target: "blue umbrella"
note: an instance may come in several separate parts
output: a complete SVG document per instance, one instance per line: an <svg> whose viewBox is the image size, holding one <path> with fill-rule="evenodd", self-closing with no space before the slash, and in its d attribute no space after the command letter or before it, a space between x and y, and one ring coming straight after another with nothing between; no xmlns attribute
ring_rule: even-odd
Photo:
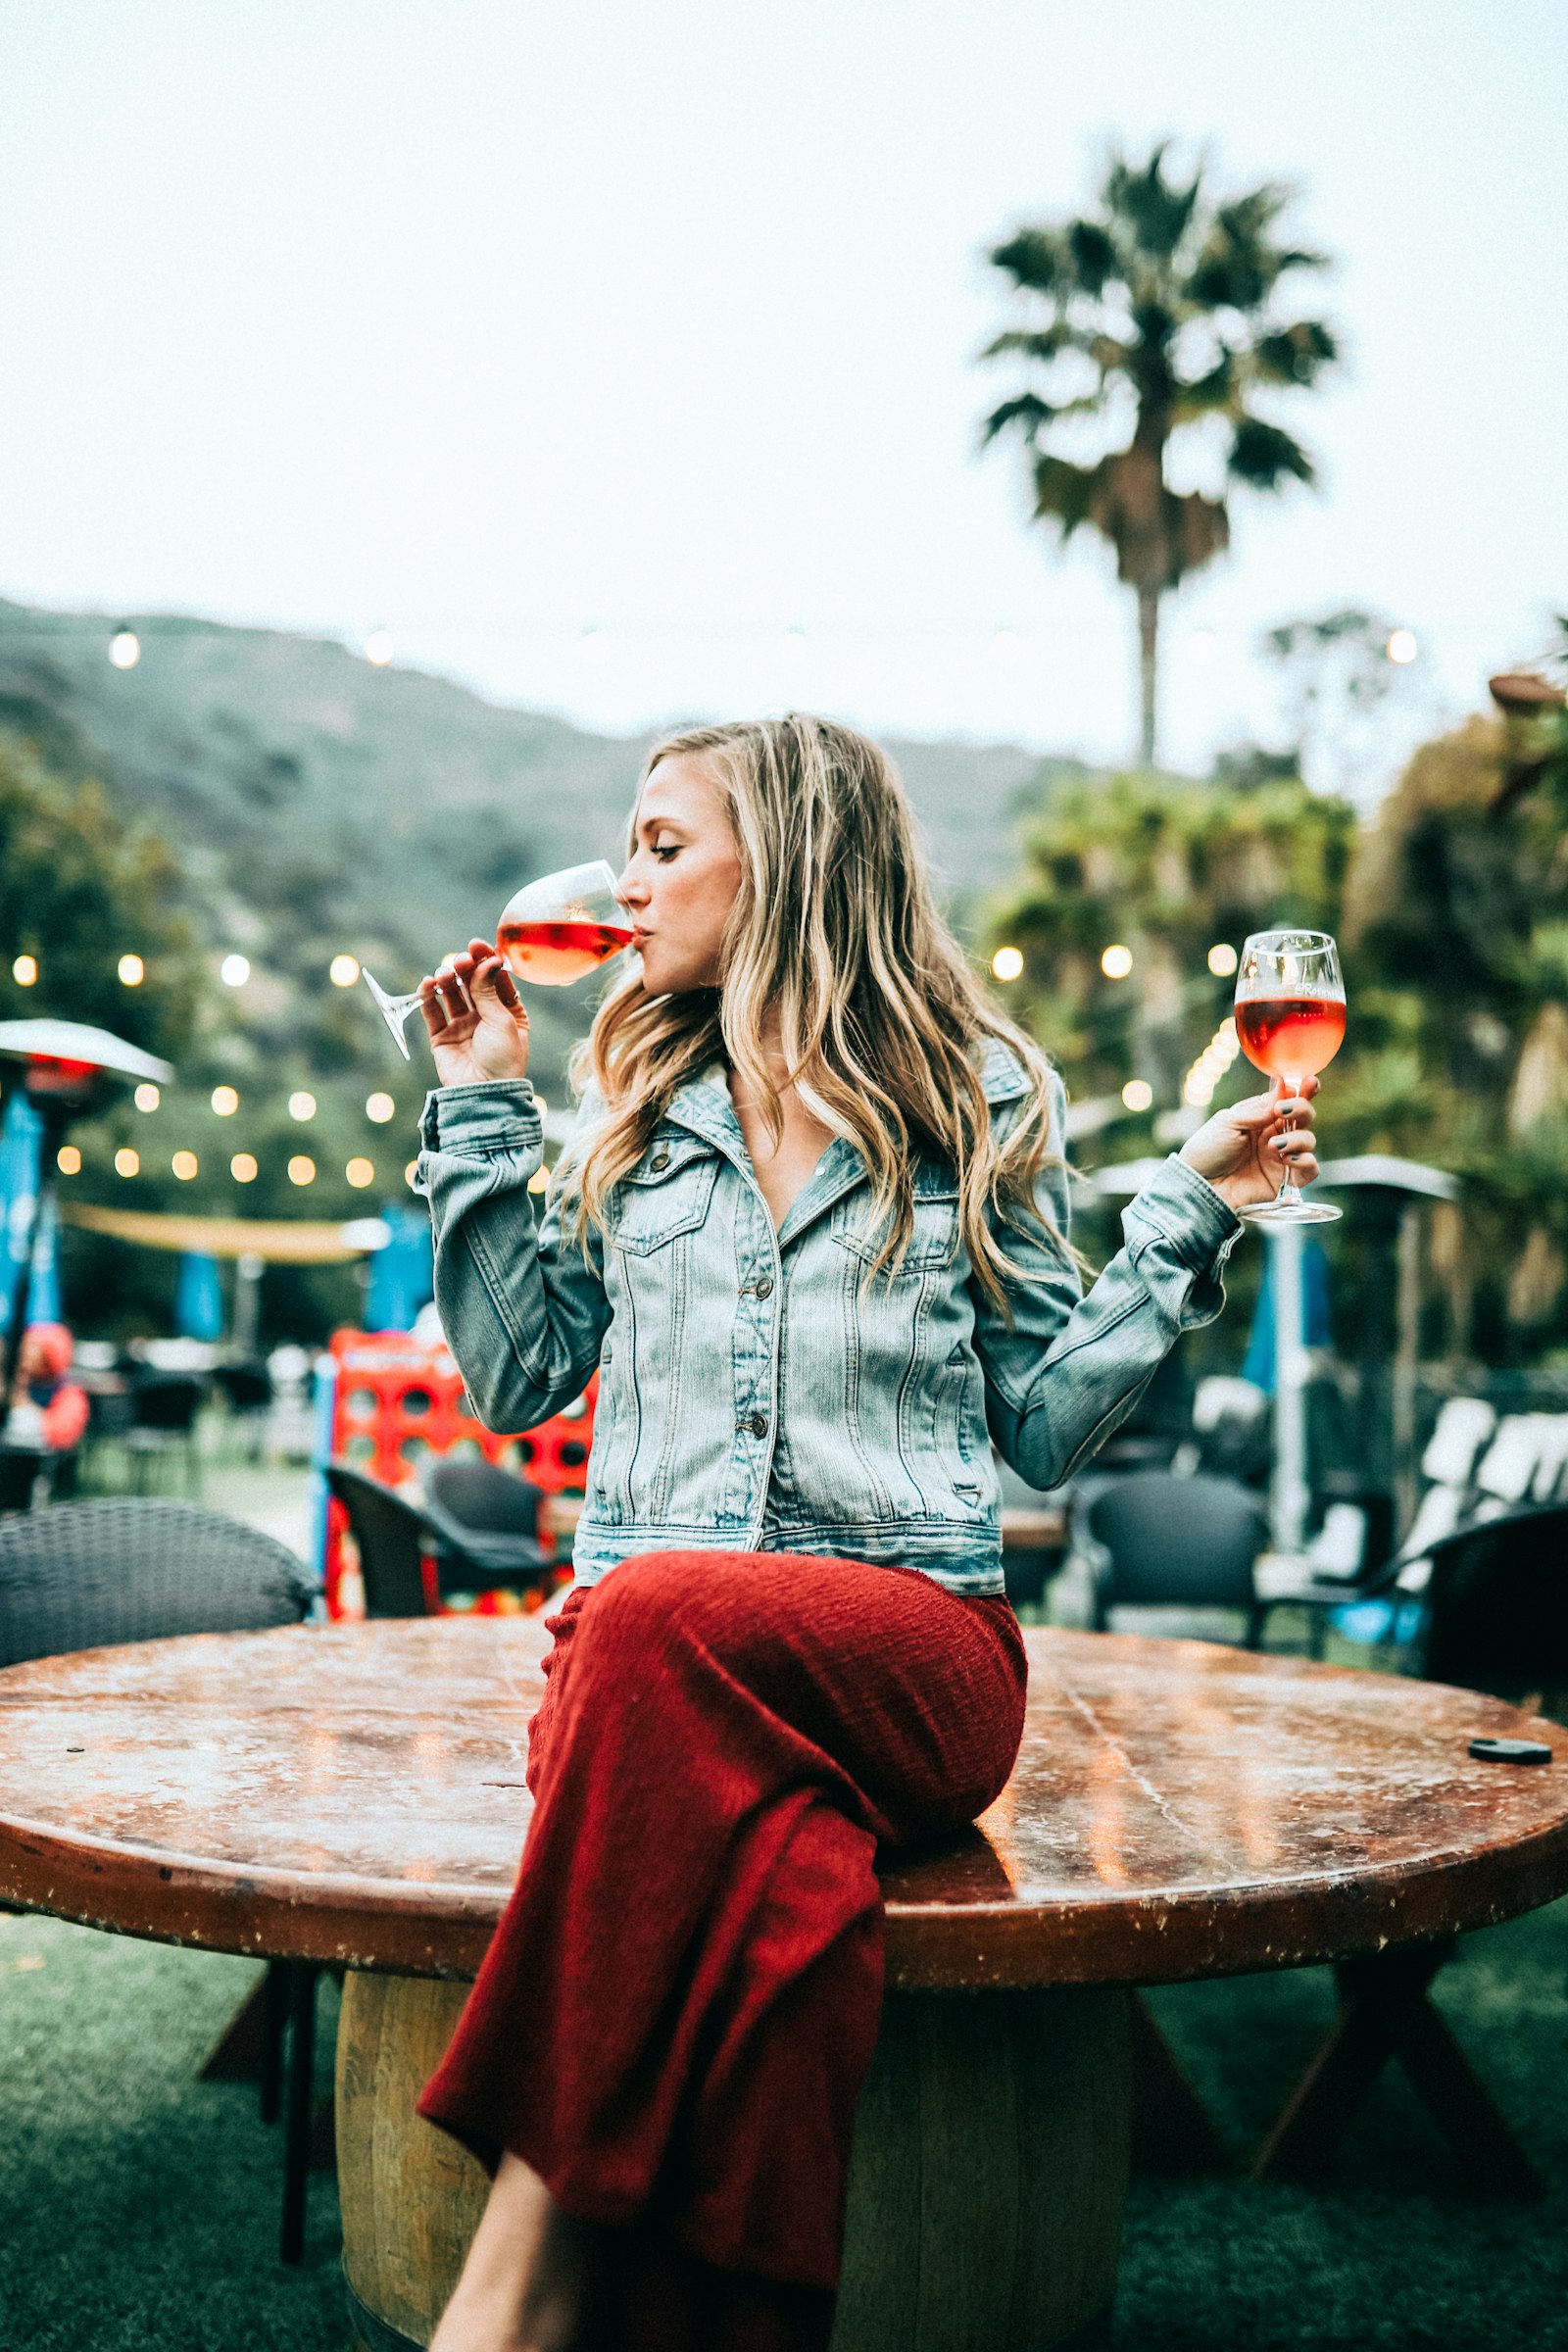
<svg viewBox="0 0 1568 2352"><path fill-rule="evenodd" d="M26 1255L29 1234L34 1237L28 1314L31 1321L60 1319L57 1242L58 1218L47 1213L33 1224L37 1213L44 1122L36 1108L19 1092L8 1100L0 1126L0 1217L4 1238L0 1258L4 1271L0 1289L0 1332L9 1326L19 1272Z"/></svg>
<svg viewBox="0 0 1568 2352"><path fill-rule="evenodd" d="M409 1330L421 1307L433 1298L433 1250L429 1218L421 1211L403 1204L391 1204L381 1212L393 1238L372 1255L366 1300L366 1325L371 1331Z"/></svg>
<svg viewBox="0 0 1568 2352"><path fill-rule="evenodd" d="M217 1258L207 1252L187 1251L180 1255L177 1281L175 1314L177 1335L205 1342L215 1342L221 1337L223 1325L222 1298Z"/></svg>

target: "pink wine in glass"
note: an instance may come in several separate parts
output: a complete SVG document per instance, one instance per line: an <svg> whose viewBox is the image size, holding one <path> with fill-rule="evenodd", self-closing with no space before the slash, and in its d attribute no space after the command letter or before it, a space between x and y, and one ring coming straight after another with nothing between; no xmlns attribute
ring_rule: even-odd
<svg viewBox="0 0 1568 2352"><path fill-rule="evenodd" d="M566 986L580 979L629 945L633 935L629 927L589 920L563 919L502 922L497 935L497 950L518 978L532 985Z"/></svg>
<svg viewBox="0 0 1568 2352"><path fill-rule="evenodd" d="M1338 1053L1347 1027L1344 998L1301 995L1241 999L1235 1005L1235 1021L1244 1052L1254 1066L1272 1077L1295 1081L1321 1072Z"/></svg>

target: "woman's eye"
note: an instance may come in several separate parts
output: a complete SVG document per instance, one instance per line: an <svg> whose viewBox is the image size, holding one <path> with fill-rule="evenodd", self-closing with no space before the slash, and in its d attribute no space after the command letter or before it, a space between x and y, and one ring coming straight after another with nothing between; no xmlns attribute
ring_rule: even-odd
<svg viewBox="0 0 1568 2352"><path fill-rule="evenodd" d="M677 854L679 845L673 844L660 843L653 846L653 856L662 862L666 862Z"/></svg>

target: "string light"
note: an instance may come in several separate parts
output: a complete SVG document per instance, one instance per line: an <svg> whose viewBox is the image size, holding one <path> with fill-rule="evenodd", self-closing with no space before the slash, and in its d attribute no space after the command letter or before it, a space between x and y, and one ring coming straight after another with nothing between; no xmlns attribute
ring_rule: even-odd
<svg viewBox="0 0 1568 2352"><path fill-rule="evenodd" d="M1238 956L1236 949L1228 943L1217 943L1207 952L1207 969L1216 977L1225 978L1234 975L1238 964Z"/></svg>
<svg viewBox="0 0 1568 2352"><path fill-rule="evenodd" d="M1413 662L1418 658L1418 644L1413 632L1401 626L1391 632L1385 647L1387 659L1394 664L1402 666Z"/></svg>
<svg viewBox="0 0 1568 2352"><path fill-rule="evenodd" d="M366 1189L374 1183L375 1175L373 1163L366 1157L357 1156L348 1160L345 1170L346 1181L356 1189Z"/></svg>
<svg viewBox="0 0 1568 2352"><path fill-rule="evenodd" d="M329 966L329 977L333 985L341 989L349 989L356 985L361 975L361 967L357 957L345 953L334 956Z"/></svg>
<svg viewBox="0 0 1568 2352"><path fill-rule="evenodd" d="M116 1152L114 1163L117 1174L123 1178L130 1178L139 1174L140 1162L139 1155L135 1150L123 1146Z"/></svg>
<svg viewBox="0 0 1568 2352"><path fill-rule="evenodd" d="M29 987L37 983L39 969L36 957L24 954L15 958L12 968L13 979L19 986Z"/></svg>
<svg viewBox="0 0 1568 2352"><path fill-rule="evenodd" d="M255 1180L258 1174L258 1163L254 1156L246 1152L240 1152L232 1157L230 1163L230 1174L235 1181L241 1183L249 1183Z"/></svg>
<svg viewBox="0 0 1568 2352"><path fill-rule="evenodd" d="M287 1105L290 1116L298 1122L310 1121L316 1114L318 1106L316 1096L306 1090L298 1090L290 1095Z"/></svg>
<svg viewBox="0 0 1568 2352"><path fill-rule="evenodd" d="M214 1089L211 1098L211 1106L214 1112L220 1116L230 1116L238 1110L240 1100L238 1093L232 1086L220 1085Z"/></svg>
<svg viewBox="0 0 1568 2352"><path fill-rule="evenodd" d="M142 957L134 954L125 954L119 958L118 975L122 984L130 987L141 985L145 977L145 965Z"/></svg>
<svg viewBox="0 0 1568 2352"><path fill-rule="evenodd" d="M196 1154L188 1151L179 1151L172 1155L172 1172L179 1181L192 1181L199 1173L199 1162Z"/></svg>
<svg viewBox="0 0 1568 2352"><path fill-rule="evenodd" d="M1150 1109L1153 1099L1152 1088L1148 1082L1141 1079L1134 1079L1127 1082L1121 1090L1121 1101L1127 1109L1134 1112L1144 1112Z"/></svg>
<svg viewBox="0 0 1568 2352"><path fill-rule="evenodd" d="M1183 1099L1191 1107L1206 1108L1211 1102L1219 1082L1236 1058L1241 1049L1234 1017L1229 1016L1214 1033L1206 1047L1187 1074L1183 1087Z"/></svg>
<svg viewBox="0 0 1568 2352"><path fill-rule="evenodd" d="M79 1173L82 1165L82 1156L78 1148L73 1145L65 1145L57 1152L57 1166L61 1173L70 1176Z"/></svg>
<svg viewBox="0 0 1568 2352"><path fill-rule="evenodd" d="M1119 980L1126 978L1132 972L1134 959L1131 952L1125 945L1113 944L1106 947L1100 958L1102 971L1108 979Z"/></svg>
<svg viewBox="0 0 1568 2352"><path fill-rule="evenodd" d="M314 1182L317 1173L316 1162L306 1154L297 1154L290 1157L287 1166L287 1174L290 1182L298 1187L305 1187Z"/></svg>
<svg viewBox="0 0 1568 2352"><path fill-rule="evenodd" d="M1015 980L1023 973L1024 959L1022 953L1014 946L1003 946L997 950L991 960L991 970L997 979L1006 983Z"/></svg>
<svg viewBox="0 0 1568 2352"><path fill-rule="evenodd" d="M144 1113L150 1113L158 1109L161 1099L160 1089L154 1084L144 1082L136 1087L133 1098L135 1108Z"/></svg>
<svg viewBox="0 0 1568 2352"><path fill-rule="evenodd" d="M390 631L382 626L372 630L366 639L364 650L366 660L371 666L386 667L391 663L394 654L394 642Z"/></svg>
<svg viewBox="0 0 1568 2352"><path fill-rule="evenodd" d="M138 636L127 626L122 625L111 638L109 649L109 661L117 670L127 671L135 667L140 658L141 648Z"/></svg>
<svg viewBox="0 0 1568 2352"><path fill-rule="evenodd" d="M365 1106L366 1114L373 1123L382 1124L387 1123L396 1115L396 1104L393 1097L388 1093L377 1091L368 1095Z"/></svg>
<svg viewBox="0 0 1568 2352"><path fill-rule="evenodd" d="M224 985L234 989L244 986L251 976L251 966L247 957L237 953L233 953L224 956L220 968L220 978Z"/></svg>

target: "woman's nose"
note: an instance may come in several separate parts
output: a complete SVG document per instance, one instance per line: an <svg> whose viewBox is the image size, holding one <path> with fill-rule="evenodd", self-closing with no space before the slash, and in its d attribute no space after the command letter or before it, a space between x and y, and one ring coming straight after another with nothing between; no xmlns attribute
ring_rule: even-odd
<svg viewBox="0 0 1568 2352"><path fill-rule="evenodd" d="M627 865L615 885L615 895L621 904L628 906L642 906L647 904L648 894L646 884L637 879L633 865Z"/></svg>

